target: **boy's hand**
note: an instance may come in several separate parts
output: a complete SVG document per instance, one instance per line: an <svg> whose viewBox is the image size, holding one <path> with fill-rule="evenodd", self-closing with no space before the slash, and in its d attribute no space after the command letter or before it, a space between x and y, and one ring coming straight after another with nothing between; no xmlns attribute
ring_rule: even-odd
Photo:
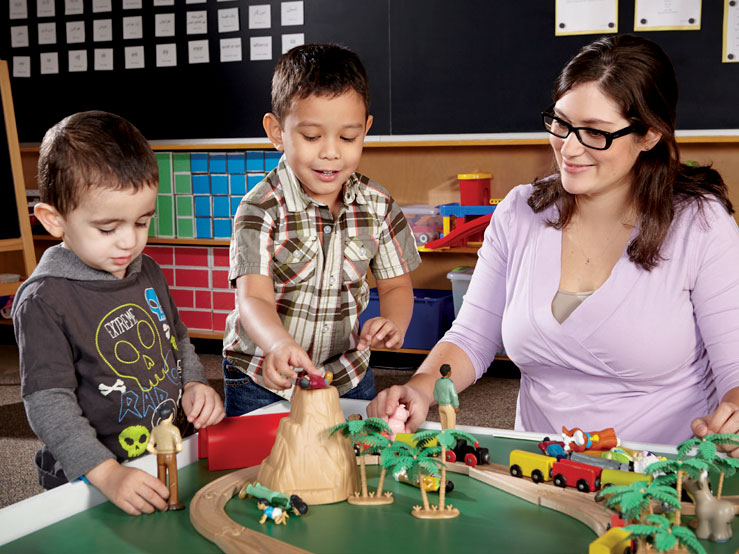
<svg viewBox="0 0 739 554"><path fill-rule="evenodd" d="M301 368L311 374L321 376L321 372L316 368L307 354L292 338L278 341L264 357L263 369L262 374L265 387L275 390L291 388L298 373L292 368Z"/></svg>
<svg viewBox="0 0 739 554"><path fill-rule="evenodd" d="M400 348L404 341L404 333L401 333L395 323L389 319L381 317L376 317L366 321L361 331L359 341L357 345L357 350L363 350L369 347L378 347L390 349Z"/></svg>
<svg viewBox="0 0 739 554"><path fill-rule="evenodd" d="M87 479L118 507L130 515L140 515L144 513L152 513L156 510L164 511L168 508L167 500L169 496L169 490L160 480L139 469L121 466L115 459L108 459L92 469L86 475Z"/></svg>
<svg viewBox="0 0 739 554"><path fill-rule="evenodd" d="M216 424L222 420L225 414L223 403L217 392L211 387L199 382L190 382L185 385L182 400L182 406L189 422L193 423L194 427L198 429Z"/></svg>

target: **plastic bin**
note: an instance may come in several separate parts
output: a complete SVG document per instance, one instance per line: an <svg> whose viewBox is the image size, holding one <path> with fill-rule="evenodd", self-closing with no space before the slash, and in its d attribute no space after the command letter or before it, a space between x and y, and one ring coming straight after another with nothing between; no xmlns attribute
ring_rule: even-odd
<svg viewBox="0 0 739 554"><path fill-rule="evenodd" d="M463 266L454 269L447 274L447 278L451 281L452 287L454 311L455 318L458 314L462 304L464 295L467 291L474 269L470 267Z"/></svg>
<svg viewBox="0 0 739 554"><path fill-rule="evenodd" d="M405 336L403 348L430 350L449 328L454 318L453 300L451 291L431 289L414 289L414 308L411 322ZM379 297L376 289L371 289L369 304L360 317L360 324L364 325L365 321L380 315Z"/></svg>
<svg viewBox="0 0 739 554"><path fill-rule="evenodd" d="M404 215L410 226L416 241L416 245L423 245L428 242L439 239L443 231L443 220L438 207L427 205L409 205L400 207Z"/></svg>

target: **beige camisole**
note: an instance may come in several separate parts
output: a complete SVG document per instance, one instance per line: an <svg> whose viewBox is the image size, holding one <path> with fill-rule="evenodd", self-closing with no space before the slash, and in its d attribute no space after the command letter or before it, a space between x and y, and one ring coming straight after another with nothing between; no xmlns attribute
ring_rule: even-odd
<svg viewBox="0 0 739 554"><path fill-rule="evenodd" d="M579 305L586 299L593 294L594 291L578 292L571 292L562 290L558 290L552 302L552 313L554 317L560 324L564 322Z"/></svg>

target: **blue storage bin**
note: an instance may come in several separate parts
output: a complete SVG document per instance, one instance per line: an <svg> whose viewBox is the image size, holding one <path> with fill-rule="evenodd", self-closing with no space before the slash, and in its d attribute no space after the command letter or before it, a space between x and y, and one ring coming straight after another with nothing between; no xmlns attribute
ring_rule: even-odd
<svg viewBox="0 0 739 554"><path fill-rule="evenodd" d="M229 174L245 173L245 158L244 153L228 153L227 156L227 168Z"/></svg>
<svg viewBox="0 0 739 554"><path fill-rule="evenodd" d="M242 199L242 197L238 196L232 196L231 198L230 196L230 201L231 209L230 216L233 217L236 215L237 211Z"/></svg>
<svg viewBox="0 0 739 554"><path fill-rule="evenodd" d="M214 218L213 221L213 234L214 238L231 238L231 219L222 219Z"/></svg>
<svg viewBox="0 0 739 554"><path fill-rule="evenodd" d="M452 291L431 289L414 289L414 306L412 319L406 334L403 348L430 350L449 328L454 318L454 308ZM365 321L380 315L379 297L376 289L371 289L369 304L360 317L360 324L364 325Z"/></svg>
<svg viewBox="0 0 739 554"><path fill-rule="evenodd" d="M229 195L229 184L228 175L218 175L210 174L210 182L211 194L216 195Z"/></svg>
<svg viewBox="0 0 739 554"><path fill-rule="evenodd" d="M196 217L196 238L203 239L209 239L213 238L212 229L212 219L206 218Z"/></svg>
<svg viewBox="0 0 739 554"><path fill-rule="evenodd" d="M191 173L208 173L208 153L191 153L190 157L190 161Z"/></svg>
<svg viewBox="0 0 739 554"><path fill-rule="evenodd" d="M230 194L236 196L243 196L246 192L246 178L244 174L235 174L230 176Z"/></svg>
<svg viewBox="0 0 739 554"><path fill-rule="evenodd" d="M264 157L264 167L265 171L269 172L276 168L282 155L282 152L265 152Z"/></svg>
<svg viewBox="0 0 739 554"><path fill-rule="evenodd" d="M264 151L246 151L246 171L249 172L255 171L262 172L264 171Z"/></svg>
<svg viewBox="0 0 739 554"><path fill-rule="evenodd" d="M226 154L209 154L209 173L227 173L227 159Z"/></svg>
<svg viewBox="0 0 739 554"><path fill-rule="evenodd" d="M194 209L196 217L212 217L212 209L211 196L194 196Z"/></svg>
<svg viewBox="0 0 739 554"><path fill-rule="evenodd" d="M215 218L224 218L228 219L230 216L230 202L229 197L225 196L212 196L213 216Z"/></svg>
<svg viewBox="0 0 739 554"><path fill-rule="evenodd" d="M248 175L247 178L247 190L249 191L251 190L263 180L264 176L264 174L258 174L256 175Z"/></svg>
<svg viewBox="0 0 739 554"><path fill-rule="evenodd" d="M207 174L192 175L192 188L193 194L210 194L210 176Z"/></svg>

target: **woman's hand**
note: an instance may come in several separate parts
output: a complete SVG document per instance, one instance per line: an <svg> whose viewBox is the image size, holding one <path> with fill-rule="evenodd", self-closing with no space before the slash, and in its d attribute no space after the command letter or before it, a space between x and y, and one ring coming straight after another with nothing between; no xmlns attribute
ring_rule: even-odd
<svg viewBox="0 0 739 554"><path fill-rule="evenodd" d="M409 413L409 417L405 423L405 432L414 432L426 419L429 408L429 403L425 396L410 384L393 386L380 392L367 406L367 417L378 417L387 421L391 415L395 414L400 404L404 404Z"/></svg>
<svg viewBox="0 0 739 554"><path fill-rule="evenodd" d="M731 402L722 402L712 414L697 418L691 423L692 430L696 437L702 438L709 434L735 434L739 433L739 406ZM739 447L728 445L719 445L719 449L725 452L730 456L735 458L739 458Z"/></svg>

